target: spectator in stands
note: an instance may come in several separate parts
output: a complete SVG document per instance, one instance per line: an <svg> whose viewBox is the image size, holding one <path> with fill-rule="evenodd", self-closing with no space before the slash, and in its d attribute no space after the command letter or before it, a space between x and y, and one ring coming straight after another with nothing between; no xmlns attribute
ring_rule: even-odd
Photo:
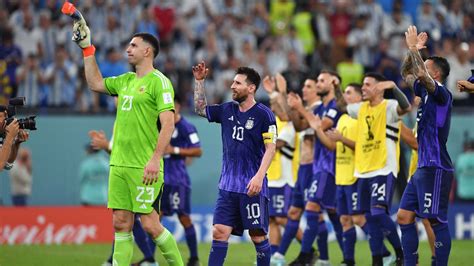
<svg viewBox="0 0 474 266"><path fill-rule="evenodd" d="M354 49L353 58L355 62L363 65L366 72L369 71L373 71L372 67L374 63L374 55L375 47L377 43L377 35L373 31L373 27L367 23L369 18L367 14L359 14L356 18L355 23L355 27L350 32L347 38L347 44Z"/></svg>
<svg viewBox="0 0 474 266"><path fill-rule="evenodd" d="M389 46L388 51L389 55L400 60L403 58L406 53L406 49L404 32L409 26L413 24L412 19L410 16L402 11L401 1L395 1L392 14L385 16L383 23L382 31L381 36L383 39L388 41Z"/></svg>
<svg viewBox="0 0 474 266"><path fill-rule="evenodd" d="M447 81L447 86L453 95L454 105L458 106L461 105L471 105L472 103L469 98L469 93L457 90L457 81L465 79L466 77L470 75L470 70L474 68L474 63L470 63L469 51L469 47L468 43L463 42L458 45L455 49L455 54L447 58L451 68L451 71Z"/></svg>
<svg viewBox="0 0 474 266"><path fill-rule="evenodd" d="M423 0L417 11L417 27L420 32L427 32L430 37L434 42L438 42L441 37L441 24L436 15L436 10L434 6L433 0Z"/></svg>
<svg viewBox="0 0 474 266"><path fill-rule="evenodd" d="M308 73L304 63L302 62L302 58L298 56L297 52L289 50L287 54L288 62L288 67L281 73L287 82L289 92L293 91L299 93L301 96L301 89L304 85L304 81L307 79Z"/></svg>
<svg viewBox="0 0 474 266"><path fill-rule="evenodd" d="M10 176L11 189L12 201L12 205L17 206L24 206L28 205L28 199L31 195L32 189L32 166L31 153L29 149L25 148L20 148L18 151L18 155L16 160L12 168L9 172Z"/></svg>
<svg viewBox="0 0 474 266"><path fill-rule="evenodd" d="M2 76L8 77L6 81L5 78L2 78L2 94L7 98L12 95L16 94L17 83L16 78L16 72L22 61L22 53L21 48L14 43L14 35L11 29L7 28L2 37L2 41L0 45L0 62L6 63L6 68L0 69ZM7 87L11 89L7 90Z"/></svg>
<svg viewBox="0 0 474 266"><path fill-rule="evenodd" d="M117 18L113 15L108 15L107 18L106 23L106 27L103 32L103 40L101 44L102 51L106 51L111 48L113 48L119 50L123 50L122 41L124 39L123 35L127 36L131 33L127 32L127 33L121 31L121 28ZM152 34L156 34L156 32Z"/></svg>
<svg viewBox="0 0 474 266"><path fill-rule="evenodd" d="M342 80L341 84L341 88L345 88L351 83L355 83L359 84L362 82L364 75L364 66L358 62L354 62L353 57L353 48L348 46L345 50L345 57L346 59L338 63L336 67L337 72L340 76Z"/></svg>
<svg viewBox="0 0 474 266"><path fill-rule="evenodd" d="M456 161L456 174L455 174L457 182L457 198L463 200L474 201L474 140L470 140L469 142L465 144L464 151L458 158Z"/></svg>
<svg viewBox="0 0 474 266"><path fill-rule="evenodd" d="M58 45L55 56L55 61L46 68L45 73L45 78L50 90L49 94L48 105L58 107L60 106L65 107L73 107L76 92L77 68L76 64L75 64L69 60L67 51L63 45Z"/></svg>
<svg viewBox="0 0 474 266"><path fill-rule="evenodd" d="M40 41L40 46L41 48L39 58L43 66L52 63L54 60L54 55L56 48L56 31L55 27L52 23L51 18L51 12L48 10L41 10L39 17L39 30L41 38Z"/></svg>
<svg viewBox="0 0 474 266"><path fill-rule="evenodd" d="M158 39L159 35L159 29L154 16L154 10L151 8L147 8L143 9L141 14L141 18L138 23L137 28L137 32L142 32L149 33L157 37Z"/></svg>
<svg viewBox="0 0 474 266"><path fill-rule="evenodd" d="M34 107L38 106L43 98L44 92L42 92L42 86L45 81L44 75L40 65L39 58L36 54L30 54L27 58L25 63L17 69L16 73L16 77L18 84L18 95L25 96L27 100L25 105L28 106Z"/></svg>
<svg viewBox="0 0 474 266"><path fill-rule="evenodd" d="M41 39L42 37L39 28L35 26L33 14L29 12L23 14L23 24L12 24L14 32L14 43L19 46L22 52L23 58L25 58L29 53L38 54L41 49Z"/></svg>

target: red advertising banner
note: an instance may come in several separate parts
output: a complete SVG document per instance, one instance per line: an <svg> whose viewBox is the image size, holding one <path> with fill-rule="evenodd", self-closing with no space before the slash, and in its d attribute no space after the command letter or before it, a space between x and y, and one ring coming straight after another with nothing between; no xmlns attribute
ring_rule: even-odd
<svg viewBox="0 0 474 266"><path fill-rule="evenodd" d="M10 245L17 244L62 244L67 243L71 244L94 243L109 243L113 241L112 211L104 207L0 207L0 245L6 244Z"/></svg>

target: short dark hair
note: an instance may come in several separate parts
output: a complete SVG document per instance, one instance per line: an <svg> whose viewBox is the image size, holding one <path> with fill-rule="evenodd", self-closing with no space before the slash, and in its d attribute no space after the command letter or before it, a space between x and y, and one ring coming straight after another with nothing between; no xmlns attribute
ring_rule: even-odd
<svg viewBox="0 0 474 266"><path fill-rule="evenodd" d="M361 95L362 95L361 84L357 83L349 83L346 87L346 88L349 87L353 87L356 92Z"/></svg>
<svg viewBox="0 0 474 266"><path fill-rule="evenodd" d="M436 67L441 71L442 75L441 76L443 84L446 80L450 72L450 66L448 62L445 58L437 56L431 56L426 59L427 60L432 60Z"/></svg>
<svg viewBox="0 0 474 266"><path fill-rule="evenodd" d="M158 54L159 54L160 48L160 44L158 39L153 35L149 33L141 32L133 35L132 38L137 37L139 37L143 39L143 41L151 45L153 49L153 53L155 59Z"/></svg>
<svg viewBox="0 0 474 266"><path fill-rule="evenodd" d="M364 78L369 77L374 78L377 82L386 81L387 81L387 78L381 74L376 72L369 72L364 75Z"/></svg>
<svg viewBox="0 0 474 266"><path fill-rule="evenodd" d="M257 71L255 69L248 67L240 67L236 70L236 74L239 74L246 75L246 81L250 83L255 85L257 90L260 84L261 80L261 78Z"/></svg>
<svg viewBox="0 0 474 266"><path fill-rule="evenodd" d="M335 77L339 80L339 84L343 83L342 82L342 79L340 75L336 71L328 69L325 69L321 70L320 74L323 73L325 73Z"/></svg>

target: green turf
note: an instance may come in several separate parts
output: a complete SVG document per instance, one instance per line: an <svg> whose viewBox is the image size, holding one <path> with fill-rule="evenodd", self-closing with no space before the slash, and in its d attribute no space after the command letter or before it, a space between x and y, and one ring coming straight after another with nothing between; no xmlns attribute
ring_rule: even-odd
<svg viewBox="0 0 474 266"><path fill-rule="evenodd" d="M29 245L12 246L0 245L0 265L2 266L59 265L76 266L99 265L106 260L111 250L111 245L103 244L89 245ZM249 244L231 244L228 253L225 265L233 266L250 265L254 265L255 257L255 251L253 245ZM474 265L474 241L453 241L449 265L462 266L470 266ZM371 258L367 241L357 242L356 251L356 261L358 265L370 265ZM336 243L332 242L329 247L331 263L335 265L342 261L342 256ZM430 257L430 252L426 242L420 242L420 265L429 265ZM203 266L207 264L207 259L210 247L210 244L199 244L199 252ZM291 260L296 257L300 245L295 243L290 248L287 255L287 260ZM188 256L188 252L185 244L178 245L186 262ZM134 255L134 261L141 259L141 253L136 247ZM157 251L157 257L161 265L167 265Z"/></svg>

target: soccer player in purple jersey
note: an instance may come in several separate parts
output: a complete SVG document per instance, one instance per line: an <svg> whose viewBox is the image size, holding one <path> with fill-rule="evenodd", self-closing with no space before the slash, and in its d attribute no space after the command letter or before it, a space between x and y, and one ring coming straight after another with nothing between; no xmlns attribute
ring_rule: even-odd
<svg viewBox="0 0 474 266"><path fill-rule="evenodd" d="M400 225L402 236L402 245L405 258L404 262L406 266L416 265L418 261L418 234L415 223L416 216L429 220L435 235L435 249L436 265L448 265L448 260L451 247L451 240L447 220L449 194L453 177L453 166L446 145L449 132L452 103L452 96L448 89L443 85L450 71L449 64L445 58L434 56L428 57L424 62L419 52L424 47L427 37L426 33L417 34L416 26L410 26L405 34L409 51L403 63L401 72L406 82L412 86L416 96L421 98L417 116L418 164L416 172L410 180L403 194L397 216L397 220Z"/></svg>
<svg viewBox="0 0 474 266"><path fill-rule="evenodd" d="M266 173L276 150L276 120L271 110L262 104L255 101L255 93L260 83L260 76L254 69L246 67L238 67L231 88L233 101L215 105L207 105L204 87L204 81L209 70L203 61L192 68L195 80L194 99L196 113L207 118L209 122L220 122L223 146L223 155L222 170L219 182L219 194L214 212L213 227L213 240L208 265L216 266L223 265L228 247L228 240L231 234L242 236L244 230L248 229L250 237L255 246L257 254L257 265L270 265L271 250L267 235L268 231L268 190Z"/></svg>
<svg viewBox="0 0 474 266"><path fill-rule="evenodd" d="M299 131L300 144L299 159L300 164L298 170L296 183L292 190L290 206L287 215L285 229L280 242L277 252L273 253L271 261L273 265L282 265L286 264L285 257L288 248L295 237L300 243L302 238L302 232L299 226L300 221L305 205L307 192L312 176L312 171L314 140L314 131L310 128L304 129L307 123L305 119L300 113L295 110L291 109L286 100L287 94L281 92L274 96L274 92L270 94L271 102L275 96L279 107L285 111L294 126L296 131ZM304 83L302 90L302 99L305 103L305 108L312 113L315 108L321 104L320 97L317 93L316 83L315 79L307 78ZM287 81L278 83L278 74L275 79L279 91L286 91L285 86ZM316 261L318 257L317 251L313 248L311 252L313 255L312 261ZM284 101L280 101L279 98L284 98ZM264 80L264 88L265 86L265 78Z"/></svg>
<svg viewBox="0 0 474 266"><path fill-rule="evenodd" d="M182 226L184 227L186 241L190 252L190 257L187 263L188 266L200 265L198 257L197 246L196 232L190 216L191 202L191 185L189 176L186 167L186 160L195 157L201 157L202 151L196 128L180 114L181 100L177 95L174 99L175 107L175 129L171 137L170 145L165 149L164 166L164 185L161 203L162 216L170 216L176 213Z"/></svg>
<svg viewBox="0 0 474 266"><path fill-rule="evenodd" d="M342 227L338 216L335 209L336 205L336 187L334 177L334 170L335 152L330 150L322 144L320 140L316 137L314 148L313 175L308 187L307 198L308 202L305 205L305 211L308 223L303 235L301 251L297 259L289 265L305 265L311 263L313 256L311 251L312 245L320 230L325 231L325 225L321 218L323 209L327 210L328 215L335 229L337 239L342 251ZM338 109L339 101L343 101L339 86L340 79L336 72L329 71L322 71L318 76L316 85L322 100L322 104L315 109L314 112L309 112L303 108L301 98L295 94L289 94L289 100L294 102L290 105L306 118L306 127L310 126L307 123L313 115L317 115L322 119L321 126L324 130L330 129L336 125L341 113ZM321 263L329 264L326 239L322 242L318 241ZM336 98L336 92L340 97Z"/></svg>

